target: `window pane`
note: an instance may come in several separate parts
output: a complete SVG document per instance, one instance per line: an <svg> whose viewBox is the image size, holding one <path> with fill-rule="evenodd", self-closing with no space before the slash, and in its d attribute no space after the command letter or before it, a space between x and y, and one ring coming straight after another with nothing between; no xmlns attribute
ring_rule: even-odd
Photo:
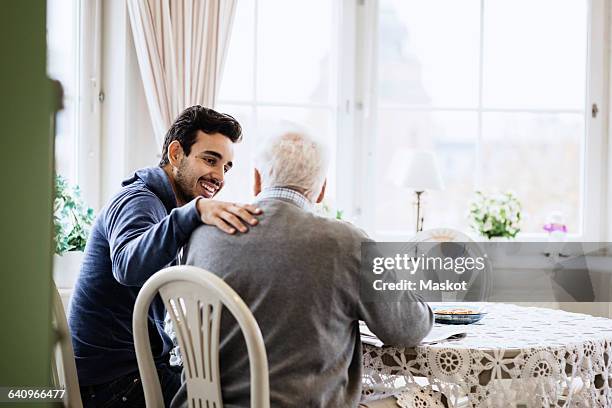
<svg viewBox="0 0 612 408"><path fill-rule="evenodd" d="M78 42L78 7L76 2L72 0L47 0L47 71L50 78L60 81L63 89L63 110L59 111L56 118L55 157L56 173L68 178L72 183L77 183L77 132L78 70L77 46Z"/></svg>
<svg viewBox="0 0 612 408"><path fill-rule="evenodd" d="M257 78L258 99L264 101L304 103L305 102L333 103L333 88L330 82L330 73L333 62L331 52L336 37L332 22L335 9L340 2L325 0L298 1L294 0L258 0L258 23Z"/></svg>
<svg viewBox="0 0 612 408"><path fill-rule="evenodd" d="M254 0L238 0L236 7L236 13L232 27L232 32L227 57L224 68L219 97L220 100L242 101L251 101L254 96L253 80L254 58L254 24L255 14Z"/></svg>
<svg viewBox="0 0 612 408"><path fill-rule="evenodd" d="M584 116L577 114L488 113L483 115L483 143L482 147L484 187L491 190L512 190L518 195L527 218L523 222L522 232L535 233L543 233L542 227L552 211L562 211L570 233L580 233L581 176L584 129Z"/></svg>
<svg viewBox="0 0 612 408"><path fill-rule="evenodd" d="M257 146L257 136L254 125L254 115L250 107L231 105L219 105L215 108L220 112L229 114L236 118L241 125L243 130L243 139L240 143L234 144L234 157L232 169L227 173L224 186L222 190L216 198L226 201L247 202L253 202L253 160L251 152L254 146Z"/></svg>
<svg viewBox="0 0 612 408"><path fill-rule="evenodd" d="M404 149L429 150L435 153L444 185L443 191L429 191L423 196L425 228L442 227L450 227L465 230L467 226L466 213L469 200L473 193L473 179L475 172L475 153L477 133L477 114L458 112L408 112L397 110L380 110L378 118L376 165L377 192L375 196L376 202L376 223L375 228L377 232L390 232L414 234L416 225L416 210L414 206L414 191L396 187L391 181L398 175L390 174L390 167L394 152Z"/></svg>
<svg viewBox="0 0 612 408"><path fill-rule="evenodd" d="M285 108L275 108L261 107L257 109L258 123L258 133L260 137L268 137L265 133L270 126L282 121L289 121L306 127L311 132L313 137L325 143L329 153L329 162L325 200L329 203L333 205L335 201L335 193L336 179L335 175L336 159L336 124L334 111L327 109Z"/></svg>
<svg viewBox="0 0 612 408"><path fill-rule="evenodd" d="M587 0L485 0L484 60L484 75L483 102L485 107L565 109L584 109L585 100L587 33Z"/></svg>
<svg viewBox="0 0 612 408"><path fill-rule="evenodd" d="M381 0L379 12L378 77L378 90L381 104L400 104L438 106L475 107L478 101L479 35L480 4L478 0L457 1L453 0Z"/></svg>

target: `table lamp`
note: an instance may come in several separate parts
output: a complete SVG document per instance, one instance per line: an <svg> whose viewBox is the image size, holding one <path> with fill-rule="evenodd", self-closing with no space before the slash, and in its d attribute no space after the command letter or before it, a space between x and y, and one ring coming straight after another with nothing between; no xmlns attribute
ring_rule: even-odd
<svg viewBox="0 0 612 408"><path fill-rule="evenodd" d="M431 151L417 150L400 150L395 153L390 170L389 177L393 184L399 187L409 188L415 191L416 197L416 231L419 232L423 230L423 226L424 218L421 213L421 195L427 190L439 190L443 189L443 184L435 154Z"/></svg>

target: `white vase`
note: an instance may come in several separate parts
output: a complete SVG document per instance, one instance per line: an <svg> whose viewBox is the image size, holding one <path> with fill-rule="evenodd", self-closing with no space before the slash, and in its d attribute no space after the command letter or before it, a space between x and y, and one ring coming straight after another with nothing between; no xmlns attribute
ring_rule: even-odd
<svg viewBox="0 0 612 408"><path fill-rule="evenodd" d="M61 288L66 289L72 289L74 286L78 276L84 253L80 251L71 251L65 253L62 255L54 255L53 270L53 274L54 280L59 290Z"/></svg>

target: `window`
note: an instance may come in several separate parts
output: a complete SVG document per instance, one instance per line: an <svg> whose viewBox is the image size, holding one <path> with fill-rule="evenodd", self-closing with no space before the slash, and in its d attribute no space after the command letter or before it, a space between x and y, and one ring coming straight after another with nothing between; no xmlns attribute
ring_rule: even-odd
<svg viewBox="0 0 612 408"><path fill-rule="evenodd" d="M589 63L589 43L592 50L602 46L589 37L589 18L594 15L587 0L556 1L552 0L431 0L380 0L377 16L376 69L376 113L374 141L367 150L375 159L364 161L376 181L376 194L371 197L375 202L364 216L378 236L411 235L415 225L414 192L400 191L389 182L388 174L392 153L401 149L424 149L436 152L445 186L444 191L432 191L425 194L425 228L446 227L468 230L467 208L475 190L513 190L521 201L525 215L522 231L527 234L540 233L551 211L561 211L571 233L584 236L588 210L584 203L598 202L597 193L586 183L598 183L599 179L584 174L591 159L587 143L601 139L590 125L592 103L587 103L590 83L604 89L601 79L591 73L599 70ZM602 160L596 159L596 166L602 166Z"/></svg>
<svg viewBox="0 0 612 408"><path fill-rule="evenodd" d="M601 239L605 172L604 114L592 116L592 105L605 110L605 12L602 0L430 0L367 0L323 1L239 0L217 109L236 115L245 128L245 142L237 148L237 165L222 196L249 201L251 188L251 153L266 131L265 123L282 118L304 123L329 142L335 153L330 174L330 192L338 209L378 239L405 239L413 234L415 223L414 192L393 187L389 173L394 153L403 150L430 150L436 153L445 186L442 191L428 191L424 196L425 228L448 227L470 232L466 209L476 190L515 192L523 205L522 239L543 239L542 227L554 211L562 212L571 235L577 239Z"/></svg>
<svg viewBox="0 0 612 408"><path fill-rule="evenodd" d="M56 173L65 177L72 183L78 184L88 205L97 208L100 204L99 179L100 121L99 117L100 89L100 64L101 0L83 2L79 0L47 0L47 71L50 78L60 81L63 91L63 109L56 115L55 159Z"/></svg>
<svg viewBox="0 0 612 408"><path fill-rule="evenodd" d="M266 136L275 121L285 120L305 125L319 138L325 141L331 150L332 159L335 154L337 115L337 54L339 3L326 0L292 1L258 0L238 0L229 49L224 70L217 109L235 116L244 127L244 141L236 147L235 166L228 175L228 183L218 198L245 201L250 201L252 188L252 154L257 144ZM333 201L335 181L335 160L332 160L326 197Z"/></svg>

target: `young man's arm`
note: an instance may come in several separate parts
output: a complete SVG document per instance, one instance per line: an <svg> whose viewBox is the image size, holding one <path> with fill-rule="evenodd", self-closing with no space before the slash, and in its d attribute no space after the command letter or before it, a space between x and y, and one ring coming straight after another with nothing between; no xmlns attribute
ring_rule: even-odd
<svg viewBox="0 0 612 408"><path fill-rule="evenodd" d="M252 225L258 221L246 209L256 212L256 207L244 206L197 198L183 206L172 210L168 216L162 202L152 193L143 191L119 201L110 209L107 215L110 218L107 223L113 274L119 283L130 286L142 286L150 276L170 263L175 259L179 250L188 240L193 230L203 222L217 226L230 234L234 229L225 220L229 213L234 219L241 218Z"/></svg>

